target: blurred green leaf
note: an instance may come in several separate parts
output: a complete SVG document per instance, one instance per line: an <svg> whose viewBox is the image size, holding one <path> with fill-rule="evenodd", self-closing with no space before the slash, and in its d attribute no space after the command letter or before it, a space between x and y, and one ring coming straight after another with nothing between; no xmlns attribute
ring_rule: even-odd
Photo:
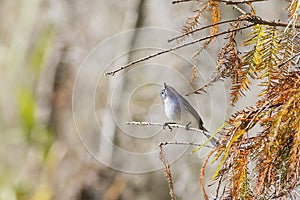
<svg viewBox="0 0 300 200"><path fill-rule="evenodd" d="M55 33L54 26L50 25L48 25L44 28L43 28L39 36L40 37L36 39L36 42L30 57L29 61L29 65L31 69L32 69L34 73L38 74L45 64L45 62L47 59L47 57L51 51L53 43L53 41Z"/></svg>
<svg viewBox="0 0 300 200"><path fill-rule="evenodd" d="M31 132L34 126L35 121L34 117L35 109L35 100L32 91L28 90L30 89L22 88L18 93L18 101L19 109L21 120L22 126L26 134L28 140L30 140L31 134Z"/></svg>

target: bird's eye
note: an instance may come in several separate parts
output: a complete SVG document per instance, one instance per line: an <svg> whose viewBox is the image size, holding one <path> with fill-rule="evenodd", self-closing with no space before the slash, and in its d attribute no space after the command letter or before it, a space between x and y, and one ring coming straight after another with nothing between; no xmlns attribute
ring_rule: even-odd
<svg viewBox="0 0 300 200"><path fill-rule="evenodd" d="M165 93L165 90L161 90L161 95L164 99L166 95Z"/></svg>

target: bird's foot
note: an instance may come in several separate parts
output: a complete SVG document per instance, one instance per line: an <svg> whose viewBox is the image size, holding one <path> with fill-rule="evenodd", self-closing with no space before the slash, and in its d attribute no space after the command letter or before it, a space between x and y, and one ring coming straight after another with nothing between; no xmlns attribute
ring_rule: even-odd
<svg viewBox="0 0 300 200"><path fill-rule="evenodd" d="M165 122L163 125L163 129L165 130L167 126L169 128L170 132L174 129L169 125L172 124L176 124L176 122Z"/></svg>
<svg viewBox="0 0 300 200"><path fill-rule="evenodd" d="M190 121L187 125L186 123L185 130L189 130L190 128L191 123Z"/></svg>

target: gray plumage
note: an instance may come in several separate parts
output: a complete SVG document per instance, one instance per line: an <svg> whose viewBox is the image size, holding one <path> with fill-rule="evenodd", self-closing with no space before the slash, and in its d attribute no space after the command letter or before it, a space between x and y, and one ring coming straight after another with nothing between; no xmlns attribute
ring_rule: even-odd
<svg viewBox="0 0 300 200"><path fill-rule="evenodd" d="M161 91L160 95L163 102L165 112L168 118L176 122L181 122L182 124L193 125L199 127L197 128L204 131L206 131L202 133L209 138L210 136L206 133L204 133L209 131L203 126L203 122L201 118L198 113L189 102L172 87L164 83L164 87ZM217 144L217 140L213 138L211 141L215 146Z"/></svg>

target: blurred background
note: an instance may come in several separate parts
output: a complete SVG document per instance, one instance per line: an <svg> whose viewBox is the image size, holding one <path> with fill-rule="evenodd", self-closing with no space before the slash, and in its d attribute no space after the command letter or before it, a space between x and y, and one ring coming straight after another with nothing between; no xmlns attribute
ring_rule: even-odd
<svg viewBox="0 0 300 200"><path fill-rule="evenodd" d="M127 0L121 1L89 0L85 1L75 0L54 1L48 0L0 1L0 61L1 65L0 124L1 131L0 138L0 199L32 199L36 200L59 199L69 200L74 199L169 199L169 189L159 158L158 143L168 141L190 141L201 143L205 138L198 134L175 130L171 133L158 127L142 127L125 125L127 121L150 121L162 123L166 120L159 95L163 82L167 82L183 94L187 93L206 83L215 67L217 51L223 44L222 40L217 41L214 47L204 52L198 57L198 78L190 85L193 63L192 56L199 46L188 47L153 59L112 76L103 76L104 72L115 69L131 61L158 51L175 46L177 42L168 44L167 40L179 34L187 17L192 16L197 6L197 2L172 5L172 1L150 0ZM210 149L204 149L196 153L191 153L192 147L166 146L167 159L171 164L175 193L178 199L201 199L202 195L199 185L199 174L203 159ZM214 131L223 124L225 119L242 105L255 103L255 95L260 91L254 90L248 93L250 98L244 99L234 109L228 106L228 90L229 83L225 81L210 88L207 94L187 97L200 113L205 125L209 130ZM267 19L285 19L284 2L276 0L259 7L258 11L269 10L261 14ZM223 18L232 18L240 15L236 10L223 6ZM214 168L206 172L209 182ZM205 31L201 36L209 34ZM203 24L209 23L203 19ZM213 186L208 189L213 191Z"/></svg>

